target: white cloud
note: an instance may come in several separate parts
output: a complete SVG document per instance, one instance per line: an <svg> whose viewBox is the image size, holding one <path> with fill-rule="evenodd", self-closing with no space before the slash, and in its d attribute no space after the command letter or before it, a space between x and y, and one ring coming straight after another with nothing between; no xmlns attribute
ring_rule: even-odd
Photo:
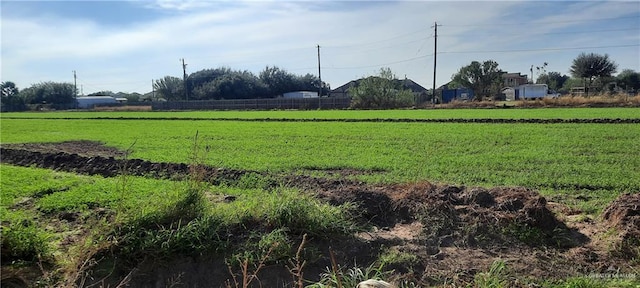
<svg viewBox="0 0 640 288"><path fill-rule="evenodd" d="M226 65L234 69L247 69L256 73L267 65L276 65L295 73L317 73L316 45L320 44L324 80L336 87L354 78L374 73L380 64L388 64L399 77L406 75L428 88L432 85L433 21L439 22L438 52L501 50L544 47L583 46L594 42L593 35L561 35L562 43L552 42L542 33L558 31L562 28L584 26L585 22L562 22L566 21L627 15L633 6L626 3L579 3L567 5L572 13L531 12L542 17L538 19L513 18L525 9L537 8L535 2L328 2L226 1L178 1L160 0L153 2L133 2L150 7L150 13L159 10L173 11L153 20L109 26L90 20L67 19L63 15L42 17L2 18L2 75L24 87L36 81L68 79L70 70L78 70L81 80L93 89L146 92L152 78L181 74L180 58L186 58L189 72ZM572 60L566 53L542 51L533 53L494 53L438 54L438 85L445 83L456 70L474 60L494 59L505 69L525 73L529 66L547 61L559 70ZM531 27L514 25L496 26L495 23L521 23L531 23ZM638 42L640 35L615 38ZM618 56L627 59L629 52ZM564 60L551 59L560 55ZM539 33L534 38L527 33Z"/></svg>

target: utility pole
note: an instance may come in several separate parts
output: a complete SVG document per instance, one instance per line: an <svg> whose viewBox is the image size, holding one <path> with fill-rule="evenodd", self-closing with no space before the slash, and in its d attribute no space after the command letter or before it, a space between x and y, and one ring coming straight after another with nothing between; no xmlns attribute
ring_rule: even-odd
<svg viewBox="0 0 640 288"><path fill-rule="evenodd" d="M185 61L183 57L181 60L182 61L183 73L183 87L185 95L185 98L187 102L188 100L188 92L186 84L187 75L186 72L186 68L187 64L185 64Z"/></svg>
<svg viewBox="0 0 640 288"><path fill-rule="evenodd" d="M319 110L321 105L322 87L321 73L320 54L320 46L318 43L317 47L318 61L318 69L319 81L318 104L318 108Z"/></svg>
<svg viewBox="0 0 640 288"><path fill-rule="evenodd" d="M77 79L76 72L77 71L73 70L74 82L74 94L75 102L75 106L76 110L78 108L77 97Z"/></svg>
<svg viewBox="0 0 640 288"><path fill-rule="evenodd" d="M439 26L436 21L435 23L434 21L434 26L432 26L434 29L434 58L433 77L432 98L432 103L435 104L436 102L436 74L437 54L437 27Z"/></svg>
<svg viewBox="0 0 640 288"><path fill-rule="evenodd" d="M531 65L530 70L531 74L531 78L530 83L533 84L534 82L533 83L534 79L533 70L533 65Z"/></svg>
<svg viewBox="0 0 640 288"><path fill-rule="evenodd" d="M155 96L155 90L154 81L152 78L151 82L152 86L152 101L154 101L156 97Z"/></svg>

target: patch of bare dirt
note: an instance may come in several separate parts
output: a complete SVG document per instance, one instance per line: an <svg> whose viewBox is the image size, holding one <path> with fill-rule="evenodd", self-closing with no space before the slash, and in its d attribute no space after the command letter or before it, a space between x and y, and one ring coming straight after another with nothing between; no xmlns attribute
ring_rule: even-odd
<svg viewBox="0 0 640 288"><path fill-rule="evenodd" d="M371 169L367 170L365 169L343 168L307 168L302 170L303 174L315 173L316 172L324 173L330 177L333 178L337 177L344 178L355 176L364 175L371 175L380 173L384 173L385 171L381 169Z"/></svg>
<svg viewBox="0 0 640 288"><path fill-rule="evenodd" d="M25 150L34 152L49 153L60 153L75 154L92 157L96 156L107 157L121 157L125 156L125 152L113 147L106 146L101 142L85 140L79 140L77 141L71 141L48 143L30 143L8 144L3 144L2 147L20 150Z"/></svg>

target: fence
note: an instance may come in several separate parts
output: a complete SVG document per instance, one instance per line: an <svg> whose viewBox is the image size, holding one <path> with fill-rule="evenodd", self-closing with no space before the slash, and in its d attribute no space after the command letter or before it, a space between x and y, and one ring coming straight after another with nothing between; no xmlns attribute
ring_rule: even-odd
<svg viewBox="0 0 640 288"><path fill-rule="evenodd" d="M226 100L185 101L157 102L152 102L152 110L260 110L283 109L313 110L318 109L344 109L349 107L351 103L351 99L347 97L329 97L325 98L285 98L263 99L248 99Z"/></svg>

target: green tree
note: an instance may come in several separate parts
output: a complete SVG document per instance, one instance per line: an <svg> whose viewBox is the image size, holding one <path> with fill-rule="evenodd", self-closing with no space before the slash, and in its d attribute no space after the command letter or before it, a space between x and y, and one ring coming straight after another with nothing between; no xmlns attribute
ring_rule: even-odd
<svg viewBox="0 0 640 288"><path fill-rule="evenodd" d="M315 75L308 73L297 77L296 85L296 91L319 91L322 86L321 95L327 95L330 90L330 86L323 80L321 84L319 77Z"/></svg>
<svg viewBox="0 0 640 288"><path fill-rule="evenodd" d="M169 76L165 76L164 78L158 79L154 81L153 87L156 93L158 98L163 98L167 100L184 100L184 89L183 80L177 77Z"/></svg>
<svg viewBox="0 0 640 288"><path fill-rule="evenodd" d="M226 67L220 67L213 69L204 69L193 73L188 76L186 80L186 86L190 96L189 95L190 99L204 100L209 99L220 99L219 96L214 96L216 84L211 82L219 81L226 75L232 74L233 72L230 68Z"/></svg>
<svg viewBox="0 0 640 288"><path fill-rule="evenodd" d="M122 98L126 98L128 102L136 102L141 101L141 99L143 95L139 93L135 92L131 93L119 92L115 94L114 97Z"/></svg>
<svg viewBox="0 0 640 288"><path fill-rule="evenodd" d="M31 104L48 104L52 105L52 108L59 109L66 109L74 107L75 97L77 92L73 84L69 83L45 82L34 84L34 85L21 91L20 95L24 98L26 103Z"/></svg>
<svg viewBox="0 0 640 288"><path fill-rule="evenodd" d="M549 72L539 75L539 76L536 81L537 84L547 84L548 88L552 90L557 91L561 91L565 83L570 77L566 75L562 75L561 73L557 72ZM562 91L565 92L567 91Z"/></svg>
<svg viewBox="0 0 640 288"><path fill-rule="evenodd" d="M115 94L111 91L105 90L107 91L100 91L88 94L87 96L112 96Z"/></svg>
<svg viewBox="0 0 640 288"><path fill-rule="evenodd" d="M9 81L5 81L7 82L2 82L0 85L2 95L0 96L5 97L6 97L18 95L19 91L19 90L15 84L16 83Z"/></svg>
<svg viewBox="0 0 640 288"><path fill-rule="evenodd" d="M457 73L452 76L452 87L465 87L473 90L476 100L481 100L485 97L491 97L499 94L502 82L502 72L498 67L498 63L492 60L488 60L481 63L475 60L468 65L461 68Z"/></svg>
<svg viewBox="0 0 640 288"><path fill-rule="evenodd" d="M23 98L19 96L19 91L18 87L12 81L1 82L0 88L1 90L0 107L0 111L6 112L13 111L22 111L27 110L26 104Z"/></svg>
<svg viewBox="0 0 640 288"><path fill-rule="evenodd" d="M403 88L401 83L392 72L390 68L381 68L377 76L370 76L361 80L354 86L348 89L348 93L353 97L352 107L356 108L377 109L382 109L408 107L414 104L414 96L411 91Z"/></svg>
<svg viewBox="0 0 640 288"><path fill-rule="evenodd" d="M618 74L616 78L619 86L627 91L632 92L637 92L640 88L640 73L630 69L625 69Z"/></svg>
<svg viewBox="0 0 640 288"><path fill-rule="evenodd" d="M240 99L263 98L267 97L267 88L254 74L248 71L232 71L232 72L222 76L211 82L208 86L213 88L209 97L213 97L213 99Z"/></svg>
<svg viewBox="0 0 640 288"><path fill-rule="evenodd" d="M617 64L611 60L607 54L601 55L593 53L588 54L583 52L576 57L573 61L570 70L573 77L583 79L586 95L588 96L589 91L595 79L609 77L617 71Z"/></svg>
<svg viewBox="0 0 640 288"><path fill-rule="evenodd" d="M259 77L260 81L266 85L270 96L274 96L281 95L285 93L294 91L299 90L302 83L297 76L291 74L286 71L275 66L271 67L267 66L264 70L260 72Z"/></svg>
<svg viewBox="0 0 640 288"><path fill-rule="evenodd" d="M190 99L208 100L209 99L243 99L273 97L267 92L267 87L259 78L249 71L235 71L225 67L213 69L205 69L191 74L187 79L187 88L189 89Z"/></svg>

